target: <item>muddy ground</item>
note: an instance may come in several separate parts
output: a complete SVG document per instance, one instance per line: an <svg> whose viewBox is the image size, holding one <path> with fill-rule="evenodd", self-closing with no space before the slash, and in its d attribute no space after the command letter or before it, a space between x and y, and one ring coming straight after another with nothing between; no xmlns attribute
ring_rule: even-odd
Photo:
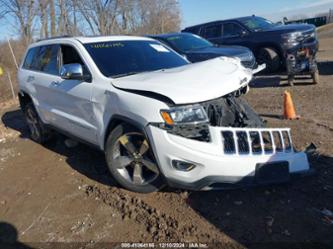
<svg viewBox="0 0 333 249"><path fill-rule="evenodd" d="M295 145L299 149L303 149L312 142L318 147L317 153L310 158L311 163L317 172L316 176L281 185L237 190L202 192L189 192L173 189L165 189L161 192L144 195L130 192L120 188L110 179L102 153L83 145L73 148L67 148L64 144L64 138L60 137L46 146L37 145L28 138L27 128L18 107L2 107L1 114L3 137L0 143L0 241L18 241L24 246L37 247L56 246L66 248L77 245L69 242L86 242L79 246L101 248L100 242L211 242L222 243L216 247L221 248L225 245L234 248L261 246L267 249L266 242L278 246L284 245L288 248L295 243L308 242L333 244L333 113L333 38L327 35L321 38L321 48L319 53L321 84L315 86L305 77L300 77L294 87L284 86L286 77L282 75L259 77L252 83L252 87L247 99L254 108L267 122L269 127L291 127ZM288 121L280 119L284 90L291 92L300 120ZM51 242L68 242L55 244Z"/></svg>

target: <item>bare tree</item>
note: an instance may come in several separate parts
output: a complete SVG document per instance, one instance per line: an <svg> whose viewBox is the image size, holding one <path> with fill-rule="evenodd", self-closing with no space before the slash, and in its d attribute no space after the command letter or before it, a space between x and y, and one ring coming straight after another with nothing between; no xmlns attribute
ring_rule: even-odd
<svg viewBox="0 0 333 249"><path fill-rule="evenodd" d="M152 34L161 33L165 33L179 30L180 26L181 20L178 1L176 0L161 0L157 1L151 0L138 0L138 6L139 12L140 24L135 32L138 33L154 33Z"/></svg>
<svg viewBox="0 0 333 249"><path fill-rule="evenodd" d="M82 0L78 6L78 10L82 15L89 26L91 31L93 34L108 35L113 33L116 27L116 19L119 11L118 6L120 0L97 0L93 1L89 0Z"/></svg>
<svg viewBox="0 0 333 249"><path fill-rule="evenodd" d="M40 32L40 37L45 37L46 39L49 35L48 28L48 21L47 10L48 4L47 0L39 0L40 19L41 23Z"/></svg>
<svg viewBox="0 0 333 249"><path fill-rule="evenodd" d="M13 16L18 24L18 31L27 42L32 42L33 33L38 37L45 37L68 34L72 35L89 34L97 35L124 34L136 34L159 33L169 32L178 30L181 22L178 0L77 0L0 0L0 18L9 15ZM34 31L34 24L37 24L36 29Z"/></svg>
<svg viewBox="0 0 333 249"><path fill-rule="evenodd" d="M28 43L32 40L33 32L33 24L34 20L36 17L38 9L38 5L35 0L0 0L0 3L3 11L6 15L10 15L15 18L19 26L18 27L19 30L21 35Z"/></svg>
<svg viewBox="0 0 333 249"><path fill-rule="evenodd" d="M50 17L50 27L51 31L50 29L51 36L55 36L56 34L56 22L55 9L55 5L54 0L49 0Z"/></svg>

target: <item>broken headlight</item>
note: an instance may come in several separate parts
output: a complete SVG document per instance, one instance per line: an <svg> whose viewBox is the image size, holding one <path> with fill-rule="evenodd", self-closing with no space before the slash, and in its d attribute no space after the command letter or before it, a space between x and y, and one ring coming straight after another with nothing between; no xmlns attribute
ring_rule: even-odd
<svg viewBox="0 0 333 249"><path fill-rule="evenodd" d="M210 141L210 138L208 124L209 120L205 110L201 105L195 104L197 105L193 105L181 106L173 107L167 110L161 110L160 112L164 122L163 124L160 124L157 126L168 131L168 133L200 141Z"/></svg>
<svg viewBox="0 0 333 249"><path fill-rule="evenodd" d="M298 45L300 41L302 41L304 38L302 32L293 32L291 33L287 33L282 35L283 40L283 44L282 45L287 48L291 48Z"/></svg>
<svg viewBox="0 0 333 249"><path fill-rule="evenodd" d="M189 124L204 123L208 122L208 117L204 108L200 105L197 104L195 105L179 106L171 108L167 110L161 110L161 115L166 124L171 126L177 124Z"/></svg>

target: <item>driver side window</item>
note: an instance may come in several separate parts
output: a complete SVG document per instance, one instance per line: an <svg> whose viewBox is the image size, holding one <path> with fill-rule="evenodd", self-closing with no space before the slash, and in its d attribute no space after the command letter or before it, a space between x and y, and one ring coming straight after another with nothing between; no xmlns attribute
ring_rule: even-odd
<svg viewBox="0 0 333 249"><path fill-rule="evenodd" d="M245 31L242 27L237 24L233 23L226 23L224 24L223 25L223 37L226 38L239 37Z"/></svg>
<svg viewBox="0 0 333 249"><path fill-rule="evenodd" d="M75 48L69 45L61 45L61 67L62 65L71 64L76 64L76 63L81 65L85 74L89 73L88 72L88 70Z"/></svg>
<svg viewBox="0 0 333 249"><path fill-rule="evenodd" d="M72 46L66 45L61 45L62 59L62 65L69 64L77 63L82 65L83 67L84 65L84 64L81 58L77 52Z"/></svg>

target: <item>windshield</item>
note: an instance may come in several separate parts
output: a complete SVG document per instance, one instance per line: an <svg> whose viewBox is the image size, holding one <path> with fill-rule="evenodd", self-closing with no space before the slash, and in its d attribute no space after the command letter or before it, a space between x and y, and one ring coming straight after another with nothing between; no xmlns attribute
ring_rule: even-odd
<svg viewBox="0 0 333 249"><path fill-rule="evenodd" d="M85 47L101 72L106 76L115 78L143 72L165 69L182 66L188 64L186 60L176 53L157 42L144 40L136 40L132 41L111 41L94 43L84 44Z"/></svg>
<svg viewBox="0 0 333 249"><path fill-rule="evenodd" d="M166 39L169 44L176 49L183 52L209 47L214 46L210 42L197 36L189 34L179 34L181 35L176 35L167 37Z"/></svg>
<svg viewBox="0 0 333 249"><path fill-rule="evenodd" d="M240 20L246 27L253 31L260 31L264 30L269 29L277 25L277 24L274 23L270 21L260 17L248 17L250 18L245 18Z"/></svg>

